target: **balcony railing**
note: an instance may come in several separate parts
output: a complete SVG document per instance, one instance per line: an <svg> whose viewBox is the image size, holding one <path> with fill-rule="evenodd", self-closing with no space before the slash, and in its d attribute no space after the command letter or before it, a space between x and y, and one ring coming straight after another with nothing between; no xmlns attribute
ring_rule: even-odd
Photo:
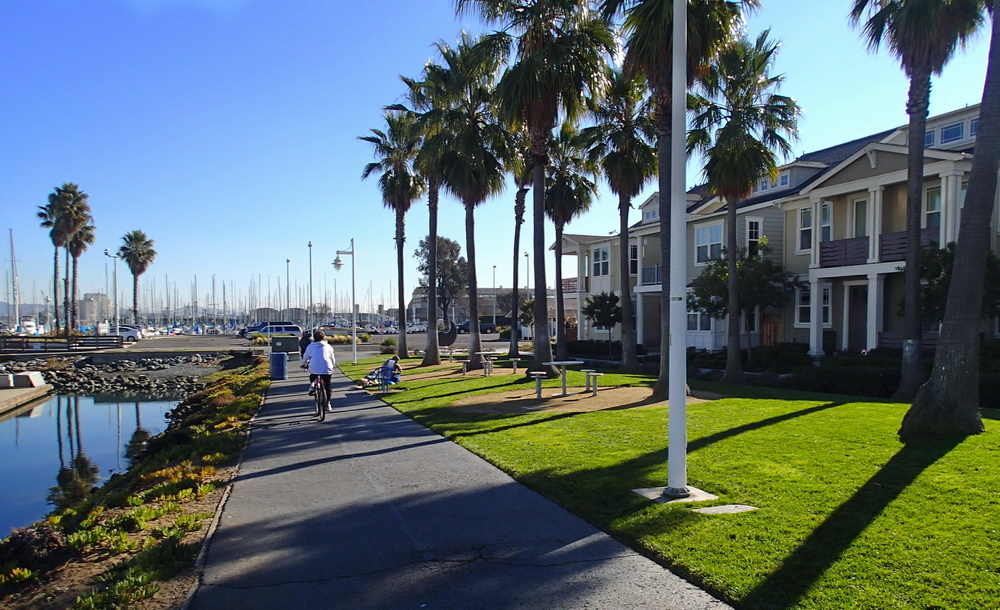
<svg viewBox="0 0 1000 610"><path fill-rule="evenodd" d="M866 264L868 259L869 237L859 237L820 243L820 267L826 268ZM885 262L903 261L905 257L906 241L906 231L881 234L879 244L879 262ZM926 248L939 239L939 228L934 227L921 230L920 242L922 247Z"/></svg>
<svg viewBox="0 0 1000 610"><path fill-rule="evenodd" d="M651 267L642 267L641 285L656 285L661 283L661 266L658 264Z"/></svg>

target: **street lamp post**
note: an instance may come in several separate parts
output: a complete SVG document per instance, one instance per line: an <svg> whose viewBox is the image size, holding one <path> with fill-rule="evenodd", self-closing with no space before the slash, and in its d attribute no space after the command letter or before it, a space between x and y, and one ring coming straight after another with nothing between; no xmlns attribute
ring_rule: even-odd
<svg viewBox="0 0 1000 610"><path fill-rule="evenodd" d="M313 328L312 319L313 289L312 258L312 244L311 239L308 243L309 253L309 302L307 305L307 325L309 328Z"/></svg>
<svg viewBox="0 0 1000 610"><path fill-rule="evenodd" d="M493 267L493 282L492 286L493 294L493 319L492 323L494 328L496 327L496 301L497 297L496 288L496 270L497 266L495 264Z"/></svg>
<svg viewBox="0 0 1000 610"><path fill-rule="evenodd" d="M530 273L529 254L526 250L524 254L526 262L526 269L525 282L526 280L525 289L526 291L530 291Z"/></svg>
<svg viewBox="0 0 1000 610"><path fill-rule="evenodd" d="M352 335L352 360L353 364L357 365L357 330L356 309L355 286L355 273L354 238L350 239L350 249L346 250L336 250L337 256L332 264L338 272L342 268L343 264L340 255L350 255L352 259L351 270L351 313Z"/></svg>
<svg viewBox="0 0 1000 610"><path fill-rule="evenodd" d="M290 320L291 311L290 300L290 259L286 259L286 304L284 318Z"/></svg>
<svg viewBox="0 0 1000 610"><path fill-rule="evenodd" d="M113 301L114 313L114 323L115 335L119 335L119 315L118 296L117 273L117 261L120 257L118 254L112 255L107 247L104 252L106 256L110 257L114 259L113 268L113 283L114 297Z"/></svg>

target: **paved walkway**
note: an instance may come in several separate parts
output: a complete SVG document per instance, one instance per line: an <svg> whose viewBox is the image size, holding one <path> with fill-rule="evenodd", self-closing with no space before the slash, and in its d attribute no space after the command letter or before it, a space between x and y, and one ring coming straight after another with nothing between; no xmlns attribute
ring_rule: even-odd
<svg viewBox="0 0 1000 610"><path fill-rule="evenodd" d="M291 365L289 380L273 382L264 406L253 425L251 442L208 549L201 584L190 602L190 609L239 608L378 608L499 608L729 608L718 601L519 483L479 458L353 387L345 376L334 375L335 413L319 424L312 415L303 371Z"/></svg>

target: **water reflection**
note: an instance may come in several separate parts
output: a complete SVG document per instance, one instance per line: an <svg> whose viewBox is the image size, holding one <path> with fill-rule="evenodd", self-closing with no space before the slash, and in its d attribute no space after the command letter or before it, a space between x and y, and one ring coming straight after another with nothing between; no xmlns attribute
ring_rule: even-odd
<svg viewBox="0 0 1000 610"><path fill-rule="evenodd" d="M110 397L52 396L44 401L32 404L0 418L0 489L4 490L4 502L0 503L0 537L5 536L12 528L25 526L44 516L54 508L71 505L86 497L94 486L101 484L113 473L123 471L131 457L136 455L150 438L165 428L164 414L176 405L177 401L148 401Z"/></svg>

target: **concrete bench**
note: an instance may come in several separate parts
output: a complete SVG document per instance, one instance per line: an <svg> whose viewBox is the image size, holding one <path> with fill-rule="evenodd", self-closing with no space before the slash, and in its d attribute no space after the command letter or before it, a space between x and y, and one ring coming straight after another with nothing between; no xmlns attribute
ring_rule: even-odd
<svg viewBox="0 0 1000 610"><path fill-rule="evenodd" d="M13 375L14 387L23 388L41 387L45 385L44 379L41 373L36 371L28 371L30 372L17 373Z"/></svg>
<svg viewBox="0 0 1000 610"><path fill-rule="evenodd" d="M512 364L513 370L513 374L516 375L518 374L518 363L520 359L521 358L511 358L510 361Z"/></svg>
<svg viewBox="0 0 1000 610"><path fill-rule="evenodd" d="M603 373L592 371L587 373L587 384L588 388L592 390L592 396L597 396L598 386L598 381L599 377L603 375Z"/></svg>
<svg viewBox="0 0 1000 610"><path fill-rule="evenodd" d="M537 371L529 373L534 379L536 383L536 398L540 400L542 397L542 388L541 383L543 379L547 377L547 373L543 371Z"/></svg>
<svg viewBox="0 0 1000 610"><path fill-rule="evenodd" d="M580 373L581 372L586 375L586 382L585 391L590 391L591 389L590 385L591 381L591 378L589 374L596 371L593 369L581 369Z"/></svg>

